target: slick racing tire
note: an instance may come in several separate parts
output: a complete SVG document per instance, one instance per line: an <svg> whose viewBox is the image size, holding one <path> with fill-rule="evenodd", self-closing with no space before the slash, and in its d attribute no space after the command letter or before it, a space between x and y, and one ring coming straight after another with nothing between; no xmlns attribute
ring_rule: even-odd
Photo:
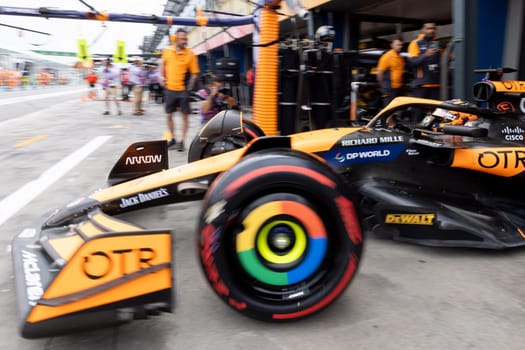
<svg viewBox="0 0 525 350"><path fill-rule="evenodd" d="M302 318L322 310L340 295L356 273L362 250L363 239L351 196L342 178L312 155L289 149L275 149L257 152L248 156L219 177L212 185L204 200L200 217L198 246L201 265L207 280L215 292L224 302L244 315L266 321L288 321Z"/></svg>
<svg viewBox="0 0 525 350"><path fill-rule="evenodd" d="M254 139L265 135L262 129L259 127L252 121L246 118L242 118L242 132L240 132L239 122L238 120L234 131L227 128L221 133L214 129L213 126L206 125L191 142L188 154L188 162L192 162L198 160L206 158L240 148L244 146L249 142ZM206 128L211 129L211 130L204 129Z"/></svg>

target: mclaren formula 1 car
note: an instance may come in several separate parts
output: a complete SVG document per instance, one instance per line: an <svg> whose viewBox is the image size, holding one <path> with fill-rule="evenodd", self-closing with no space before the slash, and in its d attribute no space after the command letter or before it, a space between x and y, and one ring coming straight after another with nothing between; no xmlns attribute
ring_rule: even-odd
<svg viewBox="0 0 525 350"><path fill-rule="evenodd" d="M245 315L263 320L282 321L299 319L320 311L341 295L356 273L360 261L364 232L425 245L474 247L498 249L525 245L525 202L521 188L525 180L525 82L485 81L476 84L475 91L479 105L457 100L441 101L399 97L363 126L317 130L286 136L267 136L252 122L236 111L223 111L205 125L191 145L187 164L169 169L166 141L139 142L129 146L107 177L109 186L54 210L41 224L24 230L14 238L12 247L22 336L31 338L114 324L160 311L171 311L173 306L173 235L171 231L145 228L138 223L121 220L121 214L144 208L186 201L203 200L197 235L198 252L203 272L213 290L226 304ZM414 114L422 117L413 123Z"/></svg>

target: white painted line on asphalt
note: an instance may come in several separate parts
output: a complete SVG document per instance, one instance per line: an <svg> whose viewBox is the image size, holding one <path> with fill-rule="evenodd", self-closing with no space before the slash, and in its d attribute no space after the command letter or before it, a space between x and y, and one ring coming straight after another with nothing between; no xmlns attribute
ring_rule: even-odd
<svg viewBox="0 0 525 350"><path fill-rule="evenodd" d="M47 188L73 168L94 151L111 138L111 136L98 136L85 145L42 173L39 178L26 184L15 192L0 201L0 225L7 221L13 215L41 193Z"/></svg>
<svg viewBox="0 0 525 350"><path fill-rule="evenodd" d="M0 106L4 105L33 100L54 97L69 94L78 93L83 92L87 90L87 88L81 88L83 89L69 90L61 91L52 93L38 94L27 95L25 96L11 97L0 99Z"/></svg>

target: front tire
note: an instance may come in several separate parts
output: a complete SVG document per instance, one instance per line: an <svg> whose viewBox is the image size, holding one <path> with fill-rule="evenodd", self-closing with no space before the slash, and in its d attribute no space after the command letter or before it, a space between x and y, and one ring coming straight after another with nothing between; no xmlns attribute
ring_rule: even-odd
<svg viewBox="0 0 525 350"><path fill-rule="evenodd" d="M356 273L361 254L363 240L352 200L347 187L340 176L313 156L295 150L281 149L258 152L248 156L222 175L213 183L204 200L199 225L199 244L200 260L205 276L217 295L230 306L243 314L257 319L269 321L282 321L300 319L323 309L337 298L344 290Z"/></svg>

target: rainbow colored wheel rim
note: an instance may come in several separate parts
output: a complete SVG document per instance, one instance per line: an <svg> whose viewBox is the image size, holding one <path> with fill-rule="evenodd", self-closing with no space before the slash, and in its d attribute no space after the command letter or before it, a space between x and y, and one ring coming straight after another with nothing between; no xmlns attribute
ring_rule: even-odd
<svg viewBox="0 0 525 350"><path fill-rule="evenodd" d="M242 221L243 230L236 237L236 252L241 265L248 274L259 281L268 285L281 286L295 284L308 279L320 266L326 254L327 246L327 236L325 227L321 219L315 211L305 204L289 200L279 200L265 203L254 208Z"/></svg>

